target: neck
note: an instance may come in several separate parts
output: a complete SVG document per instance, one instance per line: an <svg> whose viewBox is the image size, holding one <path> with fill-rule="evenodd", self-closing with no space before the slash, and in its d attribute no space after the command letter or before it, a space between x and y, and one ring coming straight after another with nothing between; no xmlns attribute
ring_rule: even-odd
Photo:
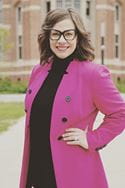
<svg viewBox="0 0 125 188"><path fill-rule="evenodd" d="M68 56L65 58L63 58L63 59L55 55L54 54L54 58L52 59L57 60L61 62L66 61L72 61L74 57L74 53L72 53L72 54Z"/></svg>

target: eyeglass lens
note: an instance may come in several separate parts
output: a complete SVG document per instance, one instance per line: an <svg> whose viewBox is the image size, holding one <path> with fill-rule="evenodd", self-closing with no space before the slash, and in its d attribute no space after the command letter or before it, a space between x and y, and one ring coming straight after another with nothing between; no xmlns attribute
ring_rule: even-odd
<svg viewBox="0 0 125 188"><path fill-rule="evenodd" d="M62 34L66 41L67 40L73 40L75 37L75 33L76 35L75 30L71 29L73 30L67 30L62 32L57 30L53 30L55 29L51 30L50 35L50 39L55 40L59 40Z"/></svg>

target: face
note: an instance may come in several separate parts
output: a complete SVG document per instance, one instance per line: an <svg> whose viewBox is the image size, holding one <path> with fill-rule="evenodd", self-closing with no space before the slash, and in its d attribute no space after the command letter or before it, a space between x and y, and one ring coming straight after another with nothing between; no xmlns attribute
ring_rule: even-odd
<svg viewBox="0 0 125 188"><path fill-rule="evenodd" d="M59 22L55 24L53 28L50 33L50 47L53 53L58 57L62 59L66 58L67 57L73 53L76 48L77 40L77 36L76 36L74 23L70 19L66 19L64 20Z"/></svg>

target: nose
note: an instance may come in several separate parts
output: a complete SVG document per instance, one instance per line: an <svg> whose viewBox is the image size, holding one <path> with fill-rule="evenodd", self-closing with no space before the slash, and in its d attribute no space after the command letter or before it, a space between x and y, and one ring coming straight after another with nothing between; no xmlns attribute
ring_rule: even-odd
<svg viewBox="0 0 125 188"><path fill-rule="evenodd" d="M67 42L64 37L62 34L58 41L59 42Z"/></svg>

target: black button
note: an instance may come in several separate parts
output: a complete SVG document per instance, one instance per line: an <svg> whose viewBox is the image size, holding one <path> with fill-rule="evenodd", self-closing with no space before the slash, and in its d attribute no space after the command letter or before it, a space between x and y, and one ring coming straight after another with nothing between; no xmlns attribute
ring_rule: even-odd
<svg viewBox="0 0 125 188"><path fill-rule="evenodd" d="M65 70L64 74L68 74L67 70L66 72Z"/></svg>
<svg viewBox="0 0 125 188"><path fill-rule="evenodd" d="M25 112L27 112L27 109L24 109Z"/></svg>
<svg viewBox="0 0 125 188"><path fill-rule="evenodd" d="M63 117L62 120L63 122L67 122L68 121L66 117Z"/></svg>
<svg viewBox="0 0 125 188"><path fill-rule="evenodd" d="M31 94L32 92L31 88L30 90L29 88L28 93Z"/></svg>
<svg viewBox="0 0 125 188"><path fill-rule="evenodd" d="M70 96L66 96L65 100L67 101L65 102L70 102L71 101L71 97Z"/></svg>

